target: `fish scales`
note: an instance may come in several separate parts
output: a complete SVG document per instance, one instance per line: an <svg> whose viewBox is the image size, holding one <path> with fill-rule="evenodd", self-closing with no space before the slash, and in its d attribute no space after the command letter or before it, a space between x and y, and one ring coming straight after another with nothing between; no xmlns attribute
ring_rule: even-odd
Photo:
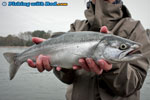
<svg viewBox="0 0 150 100"><path fill-rule="evenodd" d="M51 64L53 67L60 66L63 68L67 68L68 69L72 68L73 65L79 65L78 60L78 59L88 57L92 58L96 61L100 59L103 59L109 62L113 63L117 63L125 61L130 61L138 58L142 56L139 54L130 54L130 52L140 48L142 44L127 39L121 38L121 37L110 34L105 34L98 32L82 31L84 32L68 32L60 36L53 38L51 38L37 45L33 45L23 52L18 54L19 53L4 53L4 55L6 59L10 64L10 79L13 79L18 69L21 65L22 63L26 62L29 58L35 61L37 56L41 54L52 57L51 58Z"/></svg>
<svg viewBox="0 0 150 100"><path fill-rule="evenodd" d="M18 59L23 59L20 61L25 61L29 58L34 59L32 57L34 56L32 55L38 56L40 54L46 54L48 52L49 54L52 50L53 52L54 54L54 51L58 52L57 48L58 49L63 47L63 49L65 49L64 46L68 45L70 44L75 46L75 44L80 43L77 45L80 45L82 41L83 42L94 41L98 41L103 37L103 33L101 36L99 33L95 32L96 33L92 32L94 33L88 32L86 32L82 33L84 32L74 33L70 32L69 34L68 32L66 37L66 33L64 37L63 34L61 37L51 38L48 40L44 42L37 45L35 45L24 52L18 55ZM91 35L93 35L92 39L91 36ZM20 57L22 58L19 58Z"/></svg>

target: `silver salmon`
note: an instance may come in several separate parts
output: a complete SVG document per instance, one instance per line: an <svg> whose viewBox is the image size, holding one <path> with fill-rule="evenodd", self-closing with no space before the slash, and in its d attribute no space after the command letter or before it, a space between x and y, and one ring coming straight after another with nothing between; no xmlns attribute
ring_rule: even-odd
<svg viewBox="0 0 150 100"><path fill-rule="evenodd" d="M52 57L51 58L50 62L52 67L61 66L62 68L71 69L73 64L74 65L79 65L78 60L81 58L85 58L87 57L92 58L96 61L100 59L104 59L110 63L117 63L131 61L139 58L142 56L140 52L136 52L142 45L139 43L111 34L105 34L98 32L82 31L84 32L68 32L64 34L57 37L51 38L37 45L34 45L28 48L28 49L21 53L10 53L8 52L4 53L4 56L9 63L10 63L9 72L10 80L12 80L21 65L22 64L28 60L26 59L31 59L36 62L36 57L40 55L41 54L48 56Z"/></svg>

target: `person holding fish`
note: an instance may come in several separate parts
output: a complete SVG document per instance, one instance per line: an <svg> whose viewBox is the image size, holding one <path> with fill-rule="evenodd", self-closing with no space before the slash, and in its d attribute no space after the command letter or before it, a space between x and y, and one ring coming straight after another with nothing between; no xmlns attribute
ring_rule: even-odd
<svg viewBox="0 0 150 100"><path fill-rule="evenodd" d="M56 68L51 68L51 58L42 54L37 57L35 64L31 59L26 60L31 68L37 68L39 72L43 72L45 70L49 71L54 70L54 74L63 82L69 85L66 95L66 100L140 100L140 90L144 82L148 70L149 62L147 58L143 58L130 62L124 62L116 64L112 64L102 59L95 61L91 58L83 58L79 59L80 66L74 65L72 69L66 69L59 66ZM105 34L112 34L116 35L141 43L143 46L140 51L142 53L147 51L147 47L150 42L146 37L146 32L142 25L141 25L140 21L136 21L132 19L130 13L121 0L92 0L87 3L87 9L85 10L85 14L86 20L76 20L71 26L70 32L83 31L90 31L101 32ZM32 39L34 43L38 44L44 41L44 39L34 37L33 39Z"/></svg>

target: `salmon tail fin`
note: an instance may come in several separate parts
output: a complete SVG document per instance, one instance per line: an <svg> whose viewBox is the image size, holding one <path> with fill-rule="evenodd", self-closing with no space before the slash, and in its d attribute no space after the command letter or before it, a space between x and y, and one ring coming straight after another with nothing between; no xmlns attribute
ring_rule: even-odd
<svg viewBox="0 0 150 100"><path fill-rule="evenodd" d="M5 58L9 63L10 65L9 70L9 74L10 80L12 80L17 72L21 64L21 63L18 62L16 58L17 58L17 54L19 53L10 53L8 52L3 54Z"/></svg>

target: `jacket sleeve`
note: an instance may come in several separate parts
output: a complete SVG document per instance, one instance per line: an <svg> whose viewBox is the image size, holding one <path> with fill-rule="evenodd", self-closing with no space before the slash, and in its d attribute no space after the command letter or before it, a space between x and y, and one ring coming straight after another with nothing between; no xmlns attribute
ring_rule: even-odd
<svg viewBox="0 0 150 100"><path fill-rule="evenodd" d="M71 23L70 28L69 32L80 31L88 31L89 29L89 24L87 20L77 20L72 24Z"/></svg>
<svg viewBox="0 0 150 100"><path fill-rule="evenodd" d="M75 71L71 69L62 69L61 71L57 71L55 68L53 71L55 75L58 79L64 83L68 84L72 84L75 77ZM88 29L88 22L87 24L86 20L81 20L83 21L79 20L77 20L72 24L71 23L70 28L69 32L79 31L83 31ZM56 35L57 37L57 34Z"/></svg>
<svg viewBox="0 0 150 100"><path fill-rule="evenodd" d="M61 71L57 71L56 69L53 69L53 71L55 75L58 79L64 83L68 84L72 84L74 79L75 71L72 69L61 69Z"/></svg>
<svg viewBox="0 0 150 100"><path fill-rule="evenodd" d="M127 63L113 64L113 69L108 72L104 72L101 78L102 78L109 89L115 94L121 96L129 96L141 88L146 77L149 65L149 59L147 58L141 58L141 59ZM147 37L146 31L144 29L140 23L141 22L137 22L135 23L137 24L133 23L134 28L132 30L130 29L127 30L131 30L129 34L127 31L126 31L128 34L128 38L134 41L139 42L143 44L143 46L140 51L142 53L147 51L149 49L146 47L150 47L150 41ZM132 23L130 24L128 23L129 28L131 24L131 27L132 25Z"/></svg>

